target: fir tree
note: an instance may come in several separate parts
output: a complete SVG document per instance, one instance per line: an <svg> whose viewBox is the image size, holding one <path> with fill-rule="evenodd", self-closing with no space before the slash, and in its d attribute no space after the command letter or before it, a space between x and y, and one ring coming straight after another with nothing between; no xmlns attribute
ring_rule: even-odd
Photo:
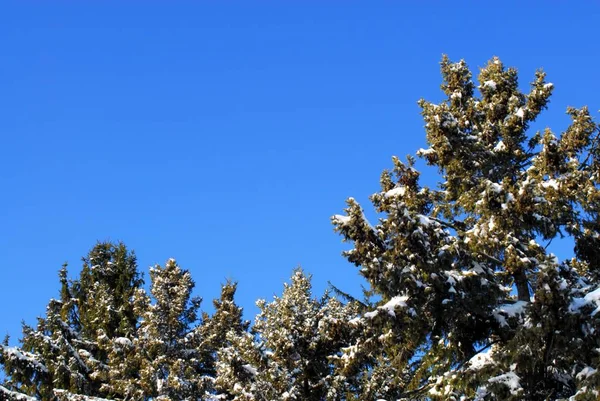
<svg viewBox="0 0 600 401"><path fill-rule="evenodd" d="M44 318L39 318L36 328L24 325L22 347L10 347L5 343L0 351L0 362L4 368L6 378L2 388L7 399L17 400L28 395L38 400L53 400L59 394L77 394L101 397L106 395L105 382L109 375L108 366L109 344L115 336L135 331L138 319L133 310L132 296L142 283L135 262L135 256L122 244L98 243L84 259L84 266L79 280L69 281L66 265L59 271L59 278L61 287L59 299L49 301Z"/></svg>
<svg viewBox="0 0 600 401"><path fill-rule="evenodd" d="M548 129L531 135L528 129L547 105L554 86L538 70L527 94L519 90L516 69L507 68L495 57L480 71L477 88L464 61L454 63L444 56L441 65L445 100L438 104L420 100L429 147L416 153L439 171L441 178L438 189L422 186L412 156L404 163L394 157L394 169L381 174L381 190L370 198L381 217L374 227L368 223L359 204L350 197L346 214L333 216L334 227L354 246L344 256L358 267L374 293L381 297L380 305L356 322L365 332L347 352L345 370L352 368L364 378L357 399L469 399L596 399L598 392L598 342L600 291L598 287L598 224L600 153L598 128L586 108L567 110L573 122L559 138ZM571 236L575 243L575 258L560 261L551 252L552 239Z"/></svg>
<svg viewBox="0 0 600 401"><path fill-rule="evenodd" d="M24 324L23 329L22 348L3 346L0 362L4 363L5 374L9 379L6 383L15 391L34 396L44 400L53 398L53 388L61 388L79 392L92 393L96 390L91 374L93 367L86 359L90 349L94 349L94 344L84 339L78 329L77 303L73 296L72 287L67 278L67 269L64 265L59 274L61 286L60 299L52 299L46 307L46 318L38 318L38 323L36 329Z"/></svg>
<svg viewBox="0 0 600 401"><path fill-rule="evenodd" d="M102 333L109 338L131 335L136 329L138 317L134 310L132 300L136 291L143 283L137 265L135 254L127 250L126 246L122 243L115 244L107 242L97 244L83 261L83 266L79 280L75 282L74 291L79 303L78 308L80 325L85 336L93 337Z"/></svg>
<svg viewBox="0 0 600 401"><path fill-rule="evenodd" d="M223 285L222 284L220 298L212 300L215 311L212 317L205 313L203 315L202 325L197 328L197 334L200 339L200 344L199 349L202 354L202 358L207 371L213 379L217 380L217 365L220 363L218 355L219 351L232 345L230 338L237 338L248 332L250 322L243 319L243 309L236 304L234 299L237 288L237 283L229 281Z"/></svg>
<svg viewBox="0 0 600 401"><path fill-rule="evenodd" d="M181 269L173 259L169 259L164 267L156 266L150 270L151 292L154 303L140 291L138 295L138 305L146 305L137 335L133 340L126 338L118 340L125 354L130 349L135 350L135 354L139 356L139 380L137 384L147 399L196 400L204 395L207 388L208 372L198 348L198 339L195 333L201 299L191 295L194 284L189 271ZM120 375L120 369L116 369L115 376Z"/></svg>
<svg viewBox="0 0 600 401"><path fill-rule="evenodd" d="M236 336L232 331L227 335L231 346L221 349L217 386L227 394L227 400L309 400L342 399L342 393L338 393L336 387L340 385L332 377L333 367L331 359L338 355L343 340L338 331L348 319L348 314L340 302L326 294L321 300L312 297L310 278L302 270L296 269L290 283L285 285L283 295L268 303L262 300L257 302L260 312L256 319L252 334L245 332Z"/></svg>

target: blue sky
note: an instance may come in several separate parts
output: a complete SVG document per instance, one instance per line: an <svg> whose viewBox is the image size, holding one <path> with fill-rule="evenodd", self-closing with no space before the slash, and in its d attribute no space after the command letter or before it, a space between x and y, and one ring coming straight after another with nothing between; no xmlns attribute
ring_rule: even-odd
<svg viewBox="0 0 600 401"><path fill-rule="evenodd" d="M312 274L316 295L324 291L328 280L355 294L362 284L356 269L339 255L345 247L333 231L328 217L342 211L346 197L354 196L368 209L368 195L378 190L380 171L391 166L391 155L405 156L426 145L417 99L441 100L439 66L442 52L457 60L463 57L474 70L495 55L519 70L524 88L538 67L543 67L556 88L549 110L538 123L560 131L569 122L563 112L567 105L588 105L598 116L600 84L597 22L600 18L598 2L289 2L66 2L3 1L0 7L0 164L3 195L0 199L0 333L19 337L21 320L34 324L49 299L58 295L57 271L65 261L75 275L81 266L80 259L98 240L122 240L137 253L141 271L172 256L192 272L206 309L227 277L239 281L238 299L250 318L257 312L253 301L278 294L294 267L301 265ZM436 172L429 170L424 179L433 182Z"/></svg>

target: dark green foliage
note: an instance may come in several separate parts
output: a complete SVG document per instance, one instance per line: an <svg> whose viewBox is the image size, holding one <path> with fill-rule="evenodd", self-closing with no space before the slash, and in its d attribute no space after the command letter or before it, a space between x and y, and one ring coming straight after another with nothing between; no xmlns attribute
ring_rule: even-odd
<svg viewBox="0 0 600 401"><path fill-rule="evenodd" d="M226 394L227 400L257 400L261 399L302 400L344 399L343 393L337 390L344 385L334 376L332 358L339 356L341 347L347 344L343 335L353 309L345 306L327 294L321 299L312 298L310 278L299 269L294 272L290 284L285 285L283 295L268 303L263 300L258 301L260 312L256 319L252 334L244 332L239 335L232 332L228 334L229 346L221 349L218 367L217 384L221 394Z"/></svg>
<svg viewBox="0 0 600 401"><path fill-rule="evenodd" d="M529 134L528 129L547 105L554 85L545 82L545 73L537 71L528 93L520 92L516 69L505 68L497 57L480 70L477 96L471 73L464 62L453 63L445 56L441 64L445 101L438 104L420 100L429 147L417 153L442 176L438 188L422 187L412 156L404 163L394 157L394 169L381 175L381 191L370 198L381 217L376 226L369 226L358 203L350 197L346 215L332 217L337 230L355 247L344 254L359 270L382 300L379 307L361 318L366 334L356 343L363 351L352 353L352 365L365 376L364 382L359 397L446 399L555 399L572 396L581 400L597 391L586 383L596 379L596 356L581 350L597 348L598 317L585 309L598 304L597 248L598 236L599 157L598 129L586 108L567 110L573 122L559 139L548 129L543 133ZM551 254L550 242L565 235L574 237L576 259L561 261ZM385 387L378 372L385 371Z"/></svg>
<svg viewBox="0 0 600 401"><path fill-rule="evenodd" d="M122 333L130 333L136 328L137 320L131 304L132 295L142 283L138 273L134 255L122 244L98 243L84 259L84 266L79 280L69 281L66 265L59 272L60 298L51 300L47 306L45 318L39 318L36 329L24 324L22 348L4 346L0 356L7 378L5 387L44 400L51 400L54 396L54 389L64 389L74 393L103 396L101 379L106 373L108 352L100 339L109 335L113 337Z"/></svg>
<svg viewBox="0 0 600 401"><path fill-rule="evenodd" d="M135 330L137 322L137 317L133 309L132 299L136 291L144 283L137 269L136 257L133 252L129 252L124 244L98 243L83 261L83 267L79 279L74 286L74 291L79 303L79 318L83 334L92 337L98 335L100 331L110 338L131 335Z"/></svg>

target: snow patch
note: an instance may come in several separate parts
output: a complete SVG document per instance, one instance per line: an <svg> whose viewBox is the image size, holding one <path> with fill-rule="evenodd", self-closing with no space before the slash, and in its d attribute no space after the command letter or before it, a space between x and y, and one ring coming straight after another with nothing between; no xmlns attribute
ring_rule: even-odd
<svg viewBox="0 0 600 401"><path fill-rule="evenodd" d="M505 151L507 149L506 146L502 140L500 140L493 149L496 152Z"/></svg>
<svg viewBox="0 0 600 401"><path fill-rule="evenodd" d="M43 372L48 372L46 366L37 359L36 355L28 352L23 351L16 347L11 347L0 345L0 351L5 352L5 358L12 360L19 360L26 363L34 368Z"/></svg>
<svg viewBox="0 0 600 401"><path fill-rule="evenodd" d="M407 302L409 298L408 296L396 296L391 298L388 302L381 306L380 306L375 310L364 314L365 318L371 319L378 315L379 311L384 311L391 316L396 317L395 311L396 307L406 308L408 307ZM415 315L414 309L410 308L408 311L413 315Z"/></svg>
<svg viewBox="0 0 600 401"><path fill-rule="evenodd" d="M493 192L498 193L500 193L502 190L502 185L498 183L490 183L490 188Z"/></svg>
<svg viewBox="0 0 600 401"><path fill-rule="evenodd" d="M544 188L548 188L550 187L556 190L558 190L558 183L555 179L551 179L547 181L542 183L542 185Z"/></svg>
<svg viewBox="0 0 600 401"><path fill-rule="evenodd" d="M386 192L384 195L387 198L399 196L404 196L406 192L406 188L403 186L398 186Z"/></svg>
<svg viewBox="0 0 600 401"><path fill-rule="evenodd" d="M408 300L408 296L396 296L391 299L385 304L378 308L387 311L388 315L389 314L394 317L396 316L394 311L396 307L401 307L406 309L407 305L406 301Z"/></svg>
<svg viewBox="0 0 600 401"><path fill-rule="evenodd" d="M483 87L486 88L490 88L492 90L496 90L497 85L495 81L491 80L488 80L484 82Z"/></svg>
<svg viewBox="0 0 600 401"><path fill-rule="evenodd" d="M583 380L593 375L597 372L597 370L591 367L587 366L579 372L576 376L576 379L579 380Z"/></svg>
<svg viewBox="0 0 600 401"><path fill-rule="evenodd" d="M513 318L524 313L524 310L528 303L524 301L518 301L511 304L503 304L498 306L493 312L494 316L501 326L509 326L505 318Z"/></svg>
<svg viewBox="0 0 600 401"><path fill-rule="evenodd" d="M245 368L243 369L253 376L256 376L258 372L256 368L253 366L249 364L246 364L241 367Z"/></svg>
<svg viewBox="0 0 600 401"><path fill-rule="evenodd" d="M23 401L37 401L37 399L14 391L12 391L0 385L0 395L2 395L6 396L8 400Z"/></svg>
<svg viewBox="0 0 600 401"><path fill-rule="evenodd" d="M513 372L509 372L489 379L488 382L493 383L500 383L505 385L509 387L510 391L514 396L519 390L523 390L520 384L520 378Z"/></svg>
<svg viewBox="0 0 600 401"><path fill-rule="evenodd" d="M600 312L600 287L595 290L590 292L581 298L577 297L573 299L569 308L571 312L577 312L585 306L590 305L597 307L592 311L591 315L593 316Z"/></svg>
<svg viewBox="0 0 600 401"><path fill-rule="evenodd" d="M429 217L419 214L417 214L417 216L421 225L428 226L429 226L434 223L433 222Z"/></svg>
<svg viewBox="0 0 600 401"><path fill-rule="evenodd" d="M115 345L116 344L125 347L131 347L132 345L132 341L127 338L123 337L119 337L114 340Z"/></svg>
<svg viewBox="0 0 600 401"><path fill-rule="evenodd" d="M332 217L332 221L334 224L347 225L349 222L350 224L351 217L349 216L341 215L337 214L339 215L335 215Z"/></svg>
<svg viewBox="0 0 600 401"><path fill-rule="evenodd" d="M484 367L493 363L493 350L490 348L473 356L469 361L468 364L470 370L478 370Z"/></svg>
<svg viewBox="0 0 600 401"><path fill-rule="evenodd" d="M524 117L524 110L521 106L516 112L515 114L516 116L521 118L522 120Z"/></svg>
<svg viewBox="0 0 600 401"><path fill-rule="evenodd" d="M422 156L424 156L435 153L435 150L432 148L425 149L421 148L417 151L417 155Z"/></svg>

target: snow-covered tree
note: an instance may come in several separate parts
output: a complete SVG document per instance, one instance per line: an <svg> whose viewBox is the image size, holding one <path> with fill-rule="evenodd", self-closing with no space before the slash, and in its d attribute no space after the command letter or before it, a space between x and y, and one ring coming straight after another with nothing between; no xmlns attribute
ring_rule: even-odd
<svg viewBox="0 0 600 401"><path fill-rule="evenodd" d="M60 298L49 301L44 318L38 318L37 328L23 325L22 347L11 347L3 345L0 354L0 362L4 368L6 379L2 387L11 394L9 399L17 399L26 395L41 400L54 400L57 391L94 396L107 395L103 385L108 376L108 355L110 351L106 346L112 338L135 331L138 319L133 311L132 296L142 283L138 273L134 255L122 244L98 243L85 258L82 273L78 280L69 281L66 265L60 270L59 277L61 286Z"/></svg>
<svg viewBox="0 0 600 401"><path fill-rule="evenodd" d="M420 100L429 147L416 153L438 169L441 179L438 188L422 187L413 157L405 163L393 157L394 168L381 174L381 190L370 197L380 218L375 226L370 225L357 201L348 198L346 214L332 217L335 229L354 245L344 256L356 265L374 293L382 297L378 306L353 323L365 331L346 352L344 369L362 376L358 399L495 399L597 399L600 379L599 362L600 296L598 267L600 150L598 126L585 108L567 110L573 122L559 137L549 129L531 134L529 128L548 103L553 87L538 70L527 94L519 89L516 69L506 67L495 57L480 72L477 87L464 61L454 63L444 56L441 65L445 100L438 104ZM550 251L566 235L575 242L574 257L560 260Z"/></svg>
<svg viewBox="0 0 600 401"><path fill-rule="evenodd" d="M191 296L194 283L189 272L180 268L174 260L169 260L164 267L156 266L150 270L151 286L149 295L142 287L134 256L123 244L98 243L84 260L82 272L76 280L69 280L66 265L60 272L60 298L51 300L44 318L39 318L37 328L24 325L22 347L10 347L7 338L0 347L0 363L4 370L4 380L0 388L0 400L23 400L98 401L102 399L119 400L198 400L212 397L216 372L216 359L218 351L227 343L226 332L239 334L247 330L249 323L242 320L242 311L233 301L236 285L229 282L223 286L221 298L215 301L216 314L199 319L198 314L201 299Z"/></svg>
<svg viewBox="0 0 600 401"><path fill-rule="evenodd" d="M44 399L49 399L53 396L52 391L54 383L65 388L82 387L89 383L85 378L87 368L78 355L74 342L80 338L79 333L72 329L67 311L73 307L67 275L67 269L64 265L59 274L61 285L61 299L52 299L46 309L46 318L38 318L38 323L36 328L23 324L23 330L22 347L10 347L7 340L0 348L0 361L3 365L7 379L4 384L15 395L19 393L32 395Z"/></svg>
<svg viewBox="0 0 600 401"><path fill-rule="evenodd" d="M207 368L202 360L195 328L198 321L198 310L202 299L192 296L194 282L189 271L181 269L174 259L170 259L163 268L158 265L150 270L151 294L154 302L140 291L136 294L138 304L143 306L142 320L136 337L132 339L125 337L116 340L123 353L128 353L131 349L139 358L139 387L147 399L196 400L205 394L209 380ZM120 374L117 368L115 376Z"/></svg>
<svg viewBox="0 0 600 401"><path fill-rule="evenodd" d="M197 334L200 339L200 344L199 349L202 353L202 357L206 368L212 377L216 379L217 373L217 365L219 362L218 352L223 349L232 345L228 338L241 336L248 332L250 322L243 319L243 309L236 304L234 299L237 288L237 283L228 281L221 288L221 293L219 298L213 300L214 312L212 316L203 313L202 325L197 328Z"/></svg>
<svg viewBox="0 0 600 401"><path fill-rule="evenodd" d="M230 332L227 336L232 345L221 350L217 382L218 387L228 395L226 399L235 400L307 400L342 399L341 392L337 397L334 380L332 376L333 368L332 358L339 356L344 337L339 335L339 330L345 330L345 322L349 320L347 311L341 303L327 294L320 299L313 299L310 278L301 269L297 269L292 276L290 284L285 284L283 295L268 303L261 299L257 303L261 311L256 319L252 333L243 332L237 336Z"/></svg>
<svg viewBox="0 0 600 401"><path fill-rule="evenodd" d="M110 338L120 337L130 335L136 330L138 319L132 301L134 295L143 283L137 267L136 257L134 253L129 251L123 243L114 244L109 242L97 244L83 261L84 262L80 277L75 283L74 287L75 295L78 300L79 321L83 334L89 337L104 335Z"/></svg>

